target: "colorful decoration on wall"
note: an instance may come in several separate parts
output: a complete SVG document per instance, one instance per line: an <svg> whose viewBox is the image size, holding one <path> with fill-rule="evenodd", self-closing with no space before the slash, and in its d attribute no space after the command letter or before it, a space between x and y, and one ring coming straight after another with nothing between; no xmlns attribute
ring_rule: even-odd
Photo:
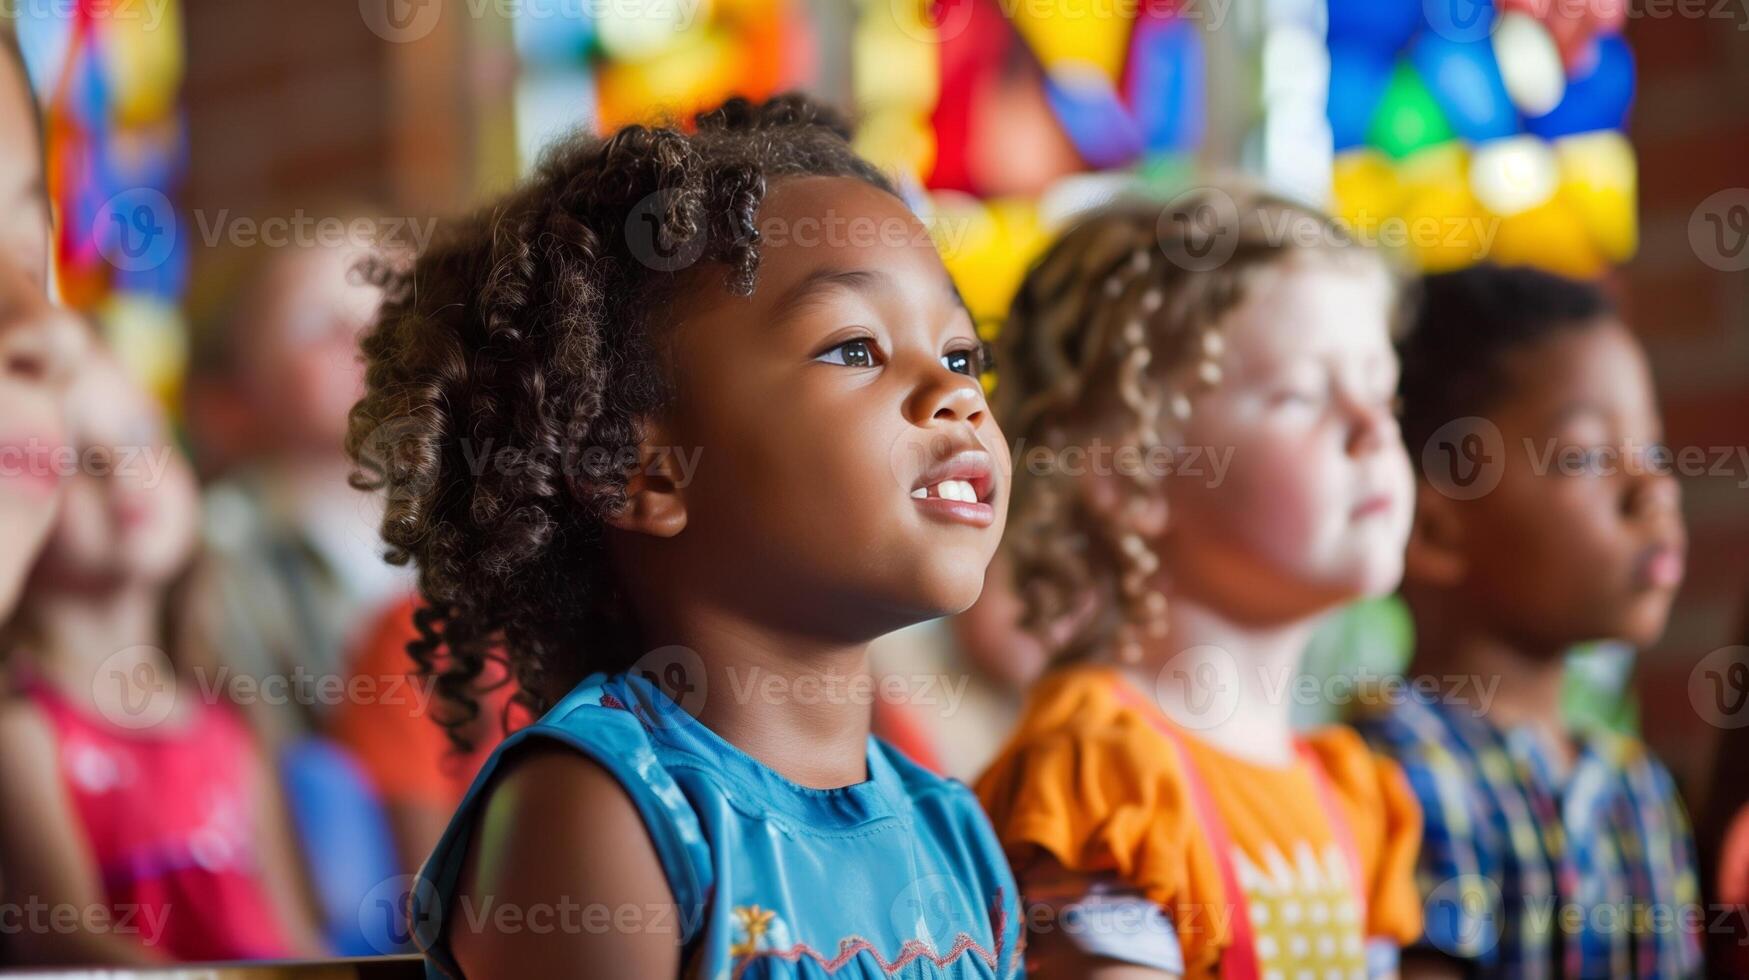
<svg viewBox="0 0 1749 980"><path fill-rule="evenodd" d="M1623 130L1635 87L1633 56L1620 33L1626 5L1610 0L1549 4L1528 0L1328 0L1328 45L1331 57L1327 110L1334 149L1333 209L1363 231L1393 220L1401 222L1403 245L1424 270L1447 270L1487 259L1534 264L1572 276L1591 277L1632 255L1636 247L1636 166Z"/></svg>
<svg viewBox="0 0 1749 980"><path fill-rule="evenodd" d="M518 143L525 166L554 137L582 124L604 132L632 123L684 117L736 94L757 98L813 82L817 75L815 31L804 0L716 0L706 3L594 4L558 3L525 5L511 26L522 69L516 95Z"/></svg>
<svg viewBox="0 0 1749 980"><path fill-rule="evenodd" d="M1174 2L1143 0L1094 17L1074 5L1001 3L996 0L862 2L853 45L853 89L860 118L859 150L918 186L945 259L975 315L989 327L1000 321L1019 279L1067 214L1135 182L1168 186L1186 172L1205 132L1206 76L1201 26L1179 15Z"/></svg>
<svg viewBox="0 0 1749 980"><path fill-rule="evenodd" d="M123 357L168 402L180 383L187 339L178 304L187 282L189 236L181 232L173 201L186 156L184 125L177 103L184 58L180 9L176 0L155 4L116 4L95 0L78 0L74 3L26 5L18 9L17 31L32 83L45 112L49 191L57 212L56 279L63 301L95 317Z"/></svg>

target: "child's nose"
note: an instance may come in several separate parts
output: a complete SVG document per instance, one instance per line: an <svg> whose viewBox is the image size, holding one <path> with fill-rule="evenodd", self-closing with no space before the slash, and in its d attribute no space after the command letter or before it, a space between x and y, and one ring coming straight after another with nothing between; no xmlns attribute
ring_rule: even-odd
<svg viewBox="0 0 1749 980"><path fill-rule="evenodd" d="M1376 451L1399 439L1400 435L1396 418L1389 404L1376 404L1369 401L1355 399L1348 402L1350 421L1348 448L1350 453L1357 456Z"/></svg>
<svg viewBox="0 0 1749 980"><path fill-rule="evenodd" d="M910 400L907 412L914 424L923 425L933 420L964 421L974 426L982 422L988 409L981 386L976 378L949 370L944 366L928 373L919 383Z"/></svg>
<svg viewBox="0 0 1749 980"><path fill-rule="evenodd" d="M10 281L0 286L0 362L0 381L57 387L65 382L82 346L83 332L70 315L55 306L29 281ZM5 275L7 280L24 280L21 276Z"/></svg>
<svg viewBox="0 0 1749 980"><path fill-rule="evenodd" d="M1681 501L1680 485L1675 476L1667 472L1648 469L1635 475L1623 500L1624 514L1629 517L1659 517L1679 513Z"/></svg>

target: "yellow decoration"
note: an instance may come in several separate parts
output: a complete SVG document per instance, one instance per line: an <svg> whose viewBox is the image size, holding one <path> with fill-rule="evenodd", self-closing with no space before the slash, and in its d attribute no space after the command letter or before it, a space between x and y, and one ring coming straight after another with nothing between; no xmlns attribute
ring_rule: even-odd
<svg viewBox="0 0 1749 980"><path fill-rule="evenodd" d="M599 129L611 132L625 125L670 117L680 118L718 103L732 94L737 81L744 76L745 51L719 31L695 35L689 34L679 43L646 60L610 62L603 66L599 80Z"/></svg>
<svg viewBox="0 0 1749 980"><path fill-rule="evenodd" d="M1084 66L1098 72L1114 85L1119 82L1134 25L1133 16L1107 11L1097 15L1091 14L1084 0L1040 0L1036 2L1015 4L1011 15L1013 24L1046 69L1054 73L1066 65Z"/></svg>
<svg viewBox="0 0 1749 980"><path fill-rule="evenodd" d="M924 39L933 29L921 24L914 29L897 27L890 17L866 18L855 33L852 53L854 104L867 110L892 106L906 106L920 112L931 111L937 100L940 86L939 53L936 45Z"/></svg>
<svg viewBox="0 0 1749 980"><path fill-rule="evenodd" d="M1405 191L1396 168L1385 154L1370 147L1342 153L1334 160L1332 205L1335 216L1356 227L1397 214L1404 201Z"/></svg>
<svg viewBox="0 0 1749 980"><path fill-rule="evenodd" d="M1561 179L1558 197L1582 219L1593 241L1611 262L1622 262L1631 257L1637 248L1637 166L1632 148L1624 135L1616 131L1599 131L1562 138L1554 143Z"/></svg>
<svg viewBox="0 0 1749 980"><path fill-rule="evenodd" d="M175 303L148 294L116 293L106 298L96 312L97 319L103 324L106 339L118 358L164 406L179 404L180 385L188 359L187 336L181 315Z"/></svg>
<svg viewBox="0 0 1749 980"><path fill-rule="evenodd" d="M184 69L180 7L176 0L165 0L161 3L116 7L114 15L96 19L103 56L98 59L112 93L116 120L126 126L159 120L172 114ZM121 15L132 8L133 16Z"/></svg>
<svg viewBox="0 0 1749 980"><path fill-rule="evenodd" d="M620 60L650 59L684 46L687 38L702 33L711 21L711 4L705 0L695 4L605 4L600 7L596 24L597 37L610 58Z"/></svg>
<svg viewBox="0 0 1749 980"><path fill-rule="evenodd" d="M1607 264L1604 256L1593 242L1583 219L1559 197L1532 209L1501 219L1492 257L1502 264L1528 264L1574 278L1593 278L1605 270Z"/></svg>
<svg viewBox="0 0 1749 980"><path fill-rule="evenodd" d="M1426 187L1413 195L1402 211L1400 229L1390 232L1404 240L1406 251L1422 271L1432 273L1460 269L1488 257L1488 248L1497 228L1498 219L1480 208L1464 183Z"/></svg>
<svg viewBox="0 0 1749 980"><path fill-rule="evenodd" d="M1468 149L1461 143L1453 141L1447 143L1420 149L1400 159L1397 163L1398 176L1406 192L1413 193L1436 188L1467 184L1470 170L1470 157Z"/></svg>
<svg viewBox="0 0 1749 980"><path fill-rule="evenodd" d="M854 141L857 152L884 170L906 174L919 180L933 169L936 149L935 133L926 116L909 108L890 108L876 111L864 117L858 127Z"/></svg>
<svg viewBox="0 0 1749 980"><path fill-rule="evenodd" d="M956 192L938 192L933 196L934 212L929 223L932 235L964 300L982 326L1000 323L1027 268L1049 242L1050 232L1040 223L1036 202L1023 199L1007 199L984 202Z"/></svg>

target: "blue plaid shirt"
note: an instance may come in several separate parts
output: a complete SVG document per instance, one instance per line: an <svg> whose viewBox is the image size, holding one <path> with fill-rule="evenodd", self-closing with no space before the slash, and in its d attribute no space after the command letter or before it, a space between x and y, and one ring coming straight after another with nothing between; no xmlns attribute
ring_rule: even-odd
<svg viewBox="0 0 1749 980"><path fill-rule="evenodd" d="M1576 757L1564 780L1558 777L1546 748L1531 730L1499 728L1466 706L1417 697L1355 721L1374 748L1400 763L1422 806L1426 823L1417 876L1427 905L1423 947L1469 963L1483 976L1509 978L1688 978L1701 971L1700 929L1705 926L1689 824L1670 775L1639 740L1599 731L1576 735Z"/></svg>

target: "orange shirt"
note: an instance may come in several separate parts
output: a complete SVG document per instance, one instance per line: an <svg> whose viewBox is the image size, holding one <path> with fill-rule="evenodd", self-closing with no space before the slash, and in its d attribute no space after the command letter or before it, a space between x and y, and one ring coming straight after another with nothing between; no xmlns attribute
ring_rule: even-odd
<svg viewBox="0 0 1749 980"><path fill-rule="evenodd" d="M1198 821L1191 781L1173 744L1157 726L1172 724L1139 695L1115 671L1093 665L1055 670L1036 686L1015 734L976 787L1027 893L1026 867L1040 848L1077 874L1114 875L1164 910L1176 930L1188 977L1212 976L1232 939L1234 919L1208 834ZM1377 937L1402 946L1421 934L1421 904L1413 877L1421 817L1401 773L1346 728L1331 728L1306 740L1326 776L1335 807L1347 822L1346 835L1331 825L1313 766L1304 761L1277 768L1240 760L1201 741L1189 730L1174 729L1223 824L1254 940L1259 976L1366 976L1366 940ZM1361 923L1345 839L1351 839L1361 874L1366 922Z"/></svg>

